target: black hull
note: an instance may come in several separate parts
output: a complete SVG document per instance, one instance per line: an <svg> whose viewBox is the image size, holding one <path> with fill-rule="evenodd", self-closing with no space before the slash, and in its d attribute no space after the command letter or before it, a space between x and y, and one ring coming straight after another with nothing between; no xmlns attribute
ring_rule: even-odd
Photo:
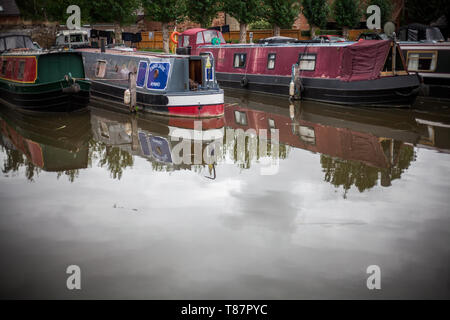
<svg viewBox="0 0 450 320"><path fill-rule="evenodd" d="M0 87L0 102L5 104L14 109L19 109L23 111L38 112L69 112L79 110L87 107L90 96L88 91L70 92L64 92L63 90L37 93L20 93L12 92Z"/></svg>
<svg viewBox="0 0 450 320"><path fill-rule="evenodd" d="M427 76L423 75L423 82L422 89L420 95L426 97L440 99L450 99L450 79L441 77Z"/></svg>
<svg viewBox="0 0 450 320"><path fill-rule="evenodd" d="M420 81L416 75L410 75L406 76L388 77L372 80L346 82L335 79L302 78L303 91L301 98L305 100L317 101L334 104L357 106L396 107L408 107L413 104L419 92ZM217 73L217 78L220 84L225 87L241 89L257 92L289 96L289 84L292 78L282 76L248 75L245 76L249 82L243 87L241 82L243 74Z"/></svg>

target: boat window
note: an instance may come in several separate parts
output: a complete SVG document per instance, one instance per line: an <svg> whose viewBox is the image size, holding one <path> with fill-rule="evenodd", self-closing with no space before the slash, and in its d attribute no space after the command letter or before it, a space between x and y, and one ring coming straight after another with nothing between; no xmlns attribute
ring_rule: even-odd
<svg viewBox="0 0 450 320"><path fill-rule="evenodd" d="M202 44L204 43L203 38L203 34L202 32L198 32L197 34L197 38L196 43L198 44Z"/></svg>
<svg viewBox="0 0 450 320"><path fill-rule="evenodd" d="M34 45L31 39L32 38L26 37L24 37L25 48L32 49L34 48Z"/></svg>
<svg viewBox="0 0 450 320"><path fill-rule="evenodd" d="M1 74L3 75L7 74L6 73L8 62L5 58L5 60L3 60L3 63L1 69Z"/></svg>
<svg viewBox="0 0 450 320"><path fill-rule="evenodd" d="M6 49L25 48L25 45L23 36L11 36L5 38L6 44Z"/></svg>
<svg viewBox="0 0 450 320"><path fill-rule="evenodd" d="M189 46L189 36L183 36L182 42L181 43L181 47L185 47Z"/></svg>
<svg viewBox="0 0 450 320"><path fill-rule="evenodd" d="M268 69L273 69L275 68L275 64L276 54L274 53L269 53L268 57L267 68Z"/></svg>
<svg viewBox="0 0 450 320"><path fill-rule="evenodd" d="M5 44L3 39L0 39L0 52L5 51L6 47L5 49Z"/></svg>
<svg viewBox="0 0 450 320"><path fill-rule="evenodd" d="M211 43L212 39L212 38L216 37L217 33L215 31L209 30L203 32L205 43Z"/></svg>
<svg viewBox="0 0 450 320"><path fill-rule="evenodd" d="M300 54L299 59L299 70L308 71L313 71L315 70L316 58L316 54Z"/></svg>
<svg viewBox="0 0 450 320"><path fill-rule="evenodd" d="M240 125L247 126L247 117L245 112L239 111L236 110L234 113L235 119L235 123Z"/></svg>
<svg viewBox="0 0 450 320"><path fill-rule="evenodd" d="M274 129L276 128L274 119L269 118L268 121L268 126L270 129Z"/></svg>
<svg viewBox="0 0 450 320"><path fill-rule="evenodd" d="M244 53L235 53L234 56L234 68L244 68L246 63L246 54Z"/></svg>
<svg viewBox="0 0 450 320"><path fill-rule="evenodd" d="M106 61L104 60L98 60L96 64L96 69L95 74L97 78L104 78L106 71Z"/></svg>
<svg viewBox="0 0 450 320"><path fill-rule="evenodd" d="M298 134L301 140L306 143L309 144L314 145L316 144L315 131L313 127L303 126L299 126L299 129Z"/></svg>
<svg viewBox="0 0 450 320"><path fill-rule="evenodd" d="M413 52L409 51L407 57L407 63L409 71L435 71L437 62L437 52L435 51L417 52Z"/></svg>
<svg viewBox="0 0 450 320"><path fill-rule="evenodd" d="M74 35L70 35L70 42L83 42L82 38L82 34L72 34Z"/></svg>
<svg viewBox="0 0 450 320"><path fill-rule="evenodd" d="M25 68L25 62L26 61L23 60L19 61L19 64L17 78L18 80L22 80L24 76Z"/></svg>

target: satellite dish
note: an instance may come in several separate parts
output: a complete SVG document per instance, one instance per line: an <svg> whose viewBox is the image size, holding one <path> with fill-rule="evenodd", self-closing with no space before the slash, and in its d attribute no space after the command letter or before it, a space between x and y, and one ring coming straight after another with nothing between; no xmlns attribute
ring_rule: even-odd
<svg viewBox="0 0 450 320"><path fill-rule="evenodd" d="M384 29L384 32L387 36L392 37L394 33L396 28L394 23L389 21L390 22L386 22L383 29Z"/></svg>

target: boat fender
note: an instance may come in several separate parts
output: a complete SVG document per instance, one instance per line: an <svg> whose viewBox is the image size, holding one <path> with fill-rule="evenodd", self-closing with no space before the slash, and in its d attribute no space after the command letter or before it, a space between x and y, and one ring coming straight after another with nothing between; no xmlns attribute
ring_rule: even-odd
<svg viewBox="0 0 450 320"><path fill-rule="evenodd" d="M179 36L182 34L176 31L175 31L171 34L170 39L174 44L178 44L178 40L175 40L175 35Z"/></svg>
<svg viewBox="0 0 450 320"><path fill-rule="evenodd" d="M74 83L68 87L62 89L62 92L67 93L76 93L80 92L81 89L78 83Z"/></svg>
<svg viewBox="0 0 450 320"><path fill-rule="evenodd" d="M131 102L131 93L129 89L126 89L124 92L124 103L125 105L129 105Z"/></svg>
<svg viewBox="0 0 450 320"><path fill-rule="evenodd" d="M289 96L292 97L295 95L295 84L293 80L291 80L289 86Z"/></svg>
<svg viewBox="0 0 450 320"><path fill-rule="evenodd" d="M243 87L243 88L248 86L248 81L247 77L243 77L240 82L240 86Z"/></svg>

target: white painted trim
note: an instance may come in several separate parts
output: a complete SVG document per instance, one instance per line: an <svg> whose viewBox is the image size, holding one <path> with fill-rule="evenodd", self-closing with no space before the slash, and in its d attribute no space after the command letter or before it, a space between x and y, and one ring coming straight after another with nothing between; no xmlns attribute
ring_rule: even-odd
<svg viewBox="0 0 450 320"><path fill-rule="evenodd" d="M216 93L214 94L202 94L184 95L180 95L172 96L168 95L168 102L167 107L177 106L190 106L205 105L224 104L224 93Z"/></svg>
<svg viewBox="0 0 450 320"><path fill-rule="evenodd" d="M433 45L427 46L419 45L421 46L415 45L401 45L400 43L400 49L403 50L443 50L450 50L450 45L448 46L435 46Z"/></svg>
<svg viewBox="0 0 450 320"><path fill-rule="evenodd" d="M446 128L450 128L450 125L438 122L431 121L422 119L416 118L416 122L420 124L432 126Z"/></svg>
<svg viewBox="0 0 450 320"><path fill-rule="evenodd" d="M443 78L450 78L450 73L437 73L431 72L429 73L419 73L419 75L426 78L426 77Z"/></svg>

